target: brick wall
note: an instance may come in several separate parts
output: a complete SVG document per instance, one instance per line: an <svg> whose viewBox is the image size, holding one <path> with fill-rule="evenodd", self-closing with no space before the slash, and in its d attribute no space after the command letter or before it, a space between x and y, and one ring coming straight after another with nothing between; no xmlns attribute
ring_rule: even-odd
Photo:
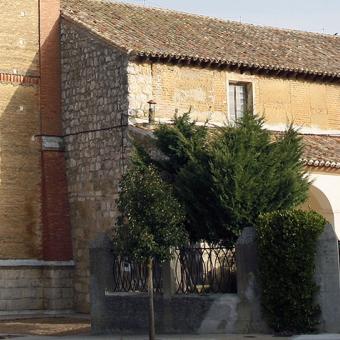
<svg viewBox="0 0 340 340"><path fill-rule="evenodd" d="M0 21L0 72L6 71L11 73L15 70L19 74L39 75L39 55L37 54L39 47L39 35L38 14L39 0L0 0L0 11L3 15Z"/></svg>
<svg viewBox="0 0 340 340"><path fill-rule="evenodd" d="M89 312L89 242L96 237L98 232L111 231L117 215L116 202L118 191L118 183L126 163L127 133L127 80L126 75L127 59L124 55L70 23L62 20L62 112L65 137L67 173L75 264L75 296L76 310L84 312Z"/></svg>
<svg viewBox="0 0 340 340"><path fill-rule="evenodd" d="M68 219L67 190L64 154L58 151L42 150L41 134L61 134L60 101L60 66L58 22L59 14L59 0L0 0L0 10L3 15L0 25L0 215L0 314L18 310L71 309L73 304L72 262L68 261L63 267L59 261L72 259L71 237ZM49 264L43 260L57 260ZM34 262L27 266L25 261Z"/></svg>
<svg viewBox="0 0 340 340"><path fill-rule="evenodd" d="M39 90L37 86L33 85L28 86L1 82L0 87L0 186L0 259L27 258L42 258L41 231L42 227L40 218L41 204L40 188L41 178L40 144L31 138L39 132L40 119L39 114Z"/></svg>
<svg viewBox="0 0 340 340"><path fill-rule="evenodd" d="M45 260L72 260L72 255L71 231L70 229L66 174L64 155L63 150L56 150L50 151L43 147L42 154L42 211L43 233L43 255ZM61 122L61 87L60 44L60 0L40 0L40 7L40 93L41 133L44 136L60 136L62 133Z"/></svg>
<svg viewBox="0 0 340 340"><path fill-rule="evenodd" d="M43 186L43 220L44 224L43 241L43 258L46 260L54 260L65 261L73 259L71 239L71 234L69 216L69 209L67 185L65 160L63 152L45 150L42 154L42 167L44 171Z"/></svg>
<svg viewBox="0 0 340 340"><path fill-rule="evenodd" d="M60 23L59 19L60 13L60 0L40 0L40 80L41 78L40 92L41 129L43 134L50 135L60 135L62 131L61 128L61 121L60 110L61 106L60 59Z"/></svg>
<svg viewBox="0 0 340 340"><path fill-rule="evenodd" d="M176 109L181 113L187 112L191 106L192 116L200 121L208 119L214 123L220 123L226 120L228 108L228 81L240 81L252 83L255 108L255 113L265 116L267 123L275 126L280 125L285 126L288 120L294 121L297 125L322 130L340 130L340 84L310 82L306 81L244 74L220 70L206 69L195 67L171 65L156 63L137 63L131 62L128 67L129 75L129 109L130 113L146 117L148 107L146 103L146 98L153 99L157 102L156 111L156 118L172 118Z"/></svg>
<svg viewBox="0 0 340 340"><path fill-rule="evenodd" d="M2 0L0 4L0 11L5 14L0 22L0 142L0 192L1 196L0 207L0 259L23 258L42 258L42 244L41 234L42 228L40 215L41 209L41 198L40 194L41 178L40 144L31 137L40 133L39 96L39 74L38 63L39 37L38 14L39 8L38 0Z"/></svg>

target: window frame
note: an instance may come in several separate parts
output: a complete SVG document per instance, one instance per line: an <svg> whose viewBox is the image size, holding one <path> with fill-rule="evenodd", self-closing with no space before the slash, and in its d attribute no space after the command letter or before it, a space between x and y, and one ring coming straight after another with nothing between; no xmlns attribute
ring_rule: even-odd
<svg viewBox="0 0 340 340"><path fill-rule="evenodd" d="M245 87L246 97L246 105L245 112L249 112L249 113L253 114L254 110L253 101L254 103L253 83L250 81L237 80L233 80L229 79L227 83L227 103L228 121L234 123L235 121L235 117L232 117L231 109L230 104L231 106L230 99L230 85L243 86Z"/></svg>

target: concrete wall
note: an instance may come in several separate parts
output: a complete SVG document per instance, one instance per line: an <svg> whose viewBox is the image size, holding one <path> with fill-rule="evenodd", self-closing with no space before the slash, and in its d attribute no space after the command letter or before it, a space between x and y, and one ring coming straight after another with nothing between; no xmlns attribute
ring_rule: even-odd
<svg viewBox="0 0 340 340"><path fill-rule="evenodd" d="M155 305L156 331L160 333L190 334L194 333L205 334L222 333L220 334L235 333L240 333L247 330L238 329L239 317L238 311L239 299L236 294L215 295L203 296L194 295L190 296L175 296L170 299L164 299L161 295L156 295L154 301ZM115 334L123 332L128 332L145 334L148 330L148 297L144 294L138 294L123 295L115 294L106 298L107 314L98 319L93 323L92 332L96 334L109 333Z"/></svg>
<svg viewBox="0 0 340 340"><path fill-rule="evenodd" d="M76 264L75 273L75 300L77 310L84 312L89 311L89 242L98 231L112 231L117 215L116 200L118 196L118 184L125 167L128 146L127 137L127 80L126 76L127 60L124 55L70 23L62 21L62 102L63 124L65 137L67 173L73 237L74 255Z"/></svg>
<svg viewBox="0 0 340 340"><path fill-rule="evenodd" d="M287 123L293 121L298 126L302 127L307 132L315 132L326 131L331 132L340 131L340 84L310 82L299 80L244 74L222 70L204 69L199 67L170 65L158 63L139 63L131 62L128 69L129 75L129 108L130 114L137 114L141 117L147 112L148 106L146 102L151 99L157 101L156 112L156 118L163 119L172 118L176 109L181 113L186 112L192 107L192 116L200 121L208 119L213 123L222 123L228 116L228 81L240 81L252 83L252 92L254 107L254 112L265 117L268 125L276 129L284 129Z"/></svg>

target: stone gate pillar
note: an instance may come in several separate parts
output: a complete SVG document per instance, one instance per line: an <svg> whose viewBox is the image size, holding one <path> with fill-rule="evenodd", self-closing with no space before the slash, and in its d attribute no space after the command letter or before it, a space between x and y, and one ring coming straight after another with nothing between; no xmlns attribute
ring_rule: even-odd
<svg viewBox="0 0 340 340"><path fill-rule="evenodd" d="M338 238L332 225L327 224L324 231L319 238L317 246L315 279L316 283L320 288L317 299L321 309L321 316L320 320L321 322L319 330L325 332L330 332L335 333L340 332L340 286L339 255Z"/></svg>
<svg viewBox="0 0 340 340"><path fill-rule="evenodd" d="M98 236L90 245L90 286L91 308L91 316L92 330L94 333L101 332L106 328L106 320L111 317L107 312L107 308L105 304L106 293L111 291L112 293L114 284L113 277L113 263L114 259L113 252L113 244L107 235L103 233Z"/></svg>
<svg viewBox="0 0 340 340"><path fill-rule="evenodd" d="M260 295L260 288L258 270L258 256L256 240L256 232L254 228L247 227L243 229L243 231L236 244L237 283L237 291L240 301L238 310L239 314L239 328L249 332L257 332L264 333L268 332L268 328L262 319Z"/></svg>

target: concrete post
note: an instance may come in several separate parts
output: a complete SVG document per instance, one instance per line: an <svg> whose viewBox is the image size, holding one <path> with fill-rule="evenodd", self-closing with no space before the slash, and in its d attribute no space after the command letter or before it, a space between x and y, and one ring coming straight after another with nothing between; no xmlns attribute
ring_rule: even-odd
<svg viewBox="0 0 340 340"><path fill-rule="evenodd" d="M340 280L338 239L336 234L332 225L328 224L322 234L319 238L317 246L315 280L320 289L317 300L321 308L321 318L320 331L327 332L340 332Z"/></svg>
<svg viewBox="0 0 340 340"><path fill-rule="evenodd" d="M108 316L106 311L105 302L105 292L109 291L113 291L113 246L112 242L106 234L100 234L90 245L90 286L91 308L91 316L92 330L94 333L103 331L103 327L105 324L105 320Z"/></svg>
<svg viewBox="0 0 340 340"><path fill-rule="evenodd" d="M163 264L162 266L163 288L163 294L164 298L170 298L175 294L177 289L176 278L175 272L176 268L175 260L171 259Z"/></svg>
<svg viewBox="0 0 340 340"><path fill-rule="evenodd" d="M239 318L240 328L250 332L268 332L268 328L265 324L262 319L260 295L260 290L258 272L258 256L256 240L256 232L254 228L243 228L243 231L236 244L237 283L237 290L240 301L239 308Z"/></svg>

